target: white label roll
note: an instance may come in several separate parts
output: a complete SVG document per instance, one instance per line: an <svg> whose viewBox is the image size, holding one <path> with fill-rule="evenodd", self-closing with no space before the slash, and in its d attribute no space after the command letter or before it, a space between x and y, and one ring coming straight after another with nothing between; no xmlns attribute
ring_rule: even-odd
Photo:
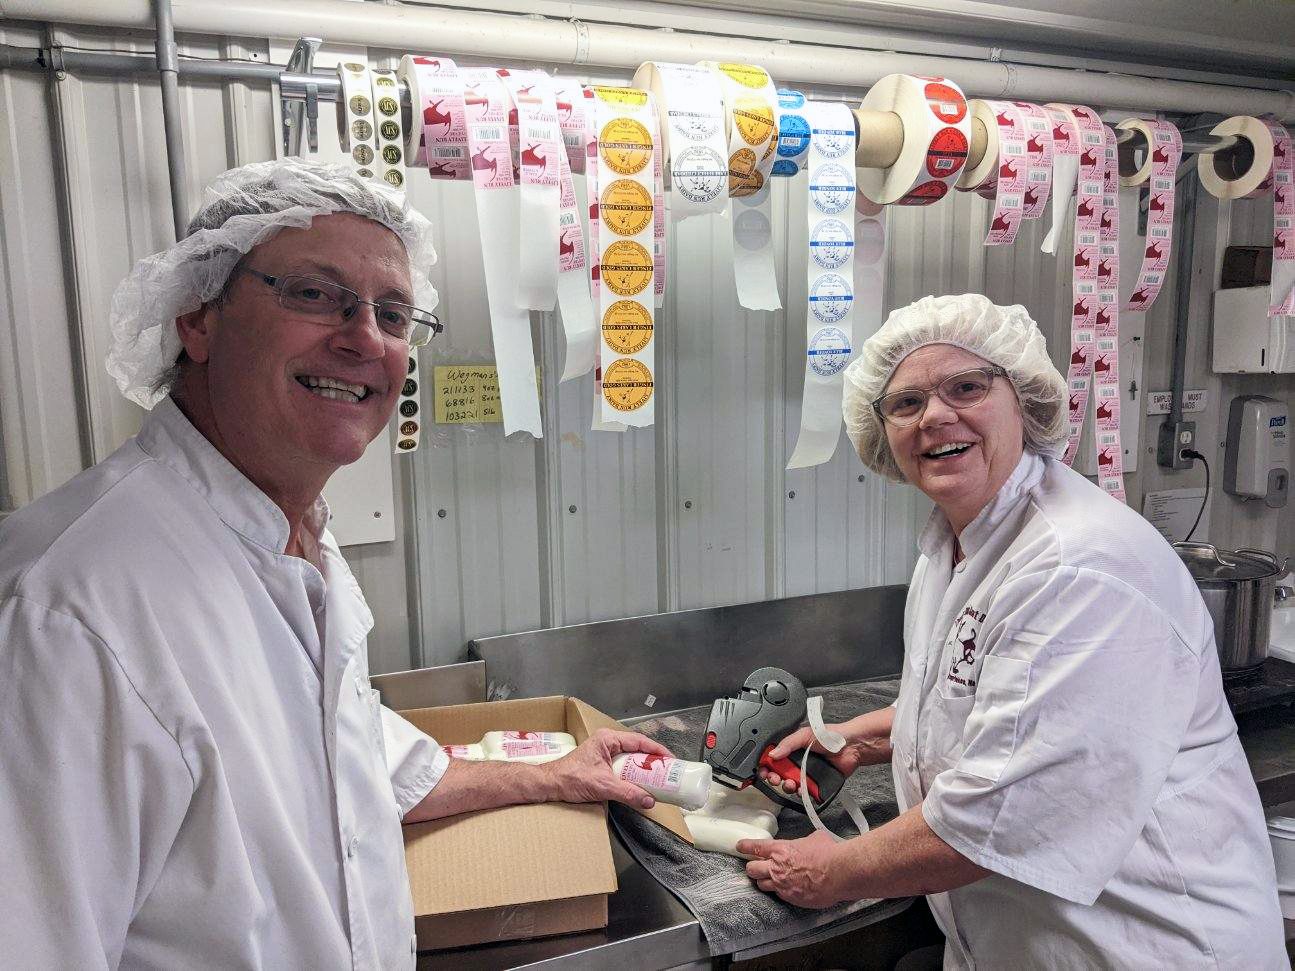
<svg viewBox="0 0 1295 971"><path fill-rule="evenodd" d="M419 165L425 165L431 178L466 181L472 178L469 162L468 141L462 80L455 62L443 57L404 55L397 71L398 78L404 80L408 88L412 113L410 131L406 133L406 156Z"/></svg>
<svg viewBox="0 0 1295 971"><path fill-rule="evenodd" d="M702 66L661 62L645 62L635 73L633 86L652 91L664 124L661 131L660 148L669 177L669 207L674 218L679 221L699 214L725 212L728 205L728 166L723 94L718 80L710 69Z"/></svg>
<svg viewBox="0 0 1295 971"><path fill-rule="evenodd" d="M903 146L894 164L885 169L860 168L858 172L858 189L870 200L877 204L928 205L944 197L957 179L967 160L970 137L970 114L966 100L958 86L947 79L894 74L883 77L870 88L860 107L866 110L893 112L900 117L904 128Z"/></svg>

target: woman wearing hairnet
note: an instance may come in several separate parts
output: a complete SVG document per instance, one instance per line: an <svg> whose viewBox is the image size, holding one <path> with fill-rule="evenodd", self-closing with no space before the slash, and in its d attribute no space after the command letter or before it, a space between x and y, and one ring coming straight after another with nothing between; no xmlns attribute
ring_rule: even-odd
<svg viewBox="0 0 1295 971"><path fill-rule="evenodd" d="M822 832L798 841L751 841L738 847L758 857L747 868L760 887L802 906L821 907L843 900L925 894L946 937L945 967L1287 967L1273 865L1261 805L1224 696L1210 616L1180 559L1145 520L1059 461L1066 442L1065 382L1050 361L1042 334L1021 306L997 307L981 295L928 297L893 313L845 373L844 409L850 438L868 468L920 488L936 505L922 537L905 613L905 662L897 705L834 726L849 742L833 759L842 770L891 761L901 816L885 826L843 843ZM802 728L772 754L781 757L814 741Z"/></svg>

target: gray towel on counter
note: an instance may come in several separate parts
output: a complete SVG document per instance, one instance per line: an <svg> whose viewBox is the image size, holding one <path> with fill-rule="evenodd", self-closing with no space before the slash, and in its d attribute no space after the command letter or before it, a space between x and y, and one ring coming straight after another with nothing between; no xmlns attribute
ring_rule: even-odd
<svg viewBox="0 0 1295 971"><path fill-rule="evenodd" d="M633 810L613 804L612 817L620 836L640 864L686 904L699 921L713 956L757 948L775 941L797 944L787 939L802 935L816 938L815 932L843 920L854 920L863 910L894 911L904 906L893 901L856 901L821 910L805 910L759 890L745 874L745 861L722 854L699 851ZM842 722L864 712L887 707L898 696L899 680L891 679L852 683L809 692L824 696L824 721ZM710 706L681 711L635 724L633 728L669 747L679 758L698 759ZM890 765L864 767L847 780L846 788L859 802L871 827L879 826L898 815ZM779 816L779 838L799 838L814 831L806 815L784 807ZM835 802L823 815L824 824L842 836L855 835L856 830L843 809Z"/></svg>

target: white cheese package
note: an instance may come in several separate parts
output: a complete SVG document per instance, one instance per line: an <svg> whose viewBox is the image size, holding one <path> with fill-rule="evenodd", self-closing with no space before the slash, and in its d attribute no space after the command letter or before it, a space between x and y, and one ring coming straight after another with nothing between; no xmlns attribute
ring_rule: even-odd
<svg viewBox="0 0 1295 971"><path fill-rule="evenodd" d="M706 66L663 62L646 62L639 67L632 82L633 87L651 91L663 123L659 140L660 155L669 178L668 207L672 218L677 221L704 214L725 212L728 207L728 166L723 94L716 75Z"/></svg>
<svg viewBox="0 0 1295 971"><path fill-rule="evenodd" d="M616 777L644 789L658 801L681 807L686 810L697 810L705 805L712 786L712 769L709 764L647 753L627 753L614 757L610 768Z"/></svg>
<svg viewBox="0 0 1295 971"><path fill-rule="evenodd" d="M601 419L639 427L653 424L655 302L652 289L655 276L654 247L654 182L652 165L655 152L651 131L651 101L648 93L639 89L594 87L594 116L597 133L596 201L591 192L590 221L597 223L599 246L597 310L600 318Z"/></svg>
<svg viewBox="0 0 1295 971"><path fill-rule="evenodd" d="M349 60L336 67L341 87L340 98L337 109L337 123L341 150L348 154L352 170L361 178L372 179L376 177L374 169L377 154L373 102L373 86L370 71L366 64Z"/></svg>
<svg viewBox="0 0 1295 971"><path fill-rule="evenodd" d="M1295 151L1289 131L1274 119L1234 116L1216 125L1210 133L1217 136L1235 136L1249 143L1253 160L1248 169L1233 179L1218 171L1215 152L1198 155L1198 173L1203 186L1216 198L1224 200L1261 197L1271 191L1273 195L1273 254L1270 288L1269 316L1295 315Z"/></svg>
<svg viewBox="0 0 1295 971"><path fill-rule="evenodd" d="M776 155L778 128L778 97L768 73L757 65L734 63L703 62L713 73L723 90L728 141L729 194L734 201L731 209L734 277L740 306L754 310L779 310L782 306L777 286L772 239L772 214L770 198L770 175Z"/></svg>
<svg viewBox="0 0 1295 971"><path fill-rule="evenodd" d="M480 746L487 760L515 761L537 764L560 758L577 748L573 735L562 732L546 732L514 730L488 732L483 736Z"/></svg>
<svg viewBox="0 0 1295 971"><path fill-rule="evenodd" d="M806 337L807 343L799 436L786 466L789 471L829 462L841 437L843 371L853 356L852 315L854 296L854 232L855 192L852 161L855 153L855 131L851 112L844 104L811 102L805 108L811 131L807 209L808 233Z"/></svg>
<svg viewBox="0 0 1295 971"><path fill-rule="evenodd" d="M717 852L746 859L753 859L737 851L737 843L744 839L770 839L778 833L778 805L754 787L735 790L714 782L703 808L684 812L684 820L696 849L708 852Z"/></svg>
<svg viewBox="0 0 1295 971"><path fill-rule="evenodd" d="M924 206L938 201L950 191L966 163L969 149L971 124L967 102L958 85L946 79L895 74L883 77L870 88L862 103L862 109L892 112L900 117L904 131L902 148L896 161L888 168L859 168L857 176L858 189L873 203Z"/></svg>
<svg viewBox="0 0 1295 971"><path fill-rule="evenodd" d="M1147 312L1160 292L1167 274L1173 243L1173 223L1176 189L1176 174L1182 155L1181 135L1172 123L1156 120L1130 119L1119 123L1117 129L1138 132L1146 145L1145 158L1140 166L1132 166L1126 175L1121 167L1120 184L1127 186L1148 184L1148 202L1146 244L1138 275L1131 296L1123 309L1132 312Z"/></svg>

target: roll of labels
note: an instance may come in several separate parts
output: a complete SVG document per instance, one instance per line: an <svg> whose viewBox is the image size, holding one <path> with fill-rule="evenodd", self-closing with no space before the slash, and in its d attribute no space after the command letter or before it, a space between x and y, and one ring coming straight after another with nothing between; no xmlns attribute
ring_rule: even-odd
<svg viewBox="0 0 1295 971"><path fill-rule="evenodd" d="M966 99L957 84L945 78L890 75L873 84L859 109L813 104L796 91L779 90L757 64L645 62L630 89L592 88L536 72L458 68L449 58L405 56L397 75L408 87L415 122L405 132L383 125L382 97L393 78L351 61L338 68L345 108L338 113L340 140L358 174L402 184L404 159L412 158L434 178L474 182L506 431L541 433L528 310L559 308L568 347L561 381L596 369L595 428L616 430L653 421L655 312L664 297L667 211L675 221L702 215L729 215L739 302L750 310L781 307L773 266L770 185L805 171L808 224L805 400L790 469L828 461L839 436L839 401L830 422L814 403L854 352L853 324L866 336L880 324L886 234L884 205L932 205L955 187L991 201L986 246L1013 243L1022 222L1053 212L1044 250L1053 253L1075 203L1069 460L1079 445L1090 383L1095 389L1099 481L1111 495L1122 496L1118 409L1118 185L1148 184L1148 244L1125 310L1148 310L1161 289L1172 249L1173 173L1181 156L1181 139L1168 123L1132 119L1119 126L1145 152L1118 171L1115 142L1089 108ZM1273 313L1295 302L1295 215L1289 134L1273 121L1230 119L1215 130L1253 140L1255 163L1246 173L1219 173L1203 154L1201 179L1220 199L1275 193ZM572 177L586 176L590 219L587 245ZM417 444L416 399L403 417ZM839 159L833 132L851 145ZM405 389L417 391L416 367Z"/></svg>
<svg viewBox="0 0 1295 971"><path fill-rule="evenodd" d="M1273 253L1270 289L1269 316L1295 315L1295 155L1289 130L1270 117L1233 116L1216 125L1210 133L1221 137L1229 136L1248 143L1249 152L1243 154L1229 151L1200 154L1197 159L1198 171L1202 184L1210 194L1221 200L1260 198L1271 192L1273 197Z"/></svg>

